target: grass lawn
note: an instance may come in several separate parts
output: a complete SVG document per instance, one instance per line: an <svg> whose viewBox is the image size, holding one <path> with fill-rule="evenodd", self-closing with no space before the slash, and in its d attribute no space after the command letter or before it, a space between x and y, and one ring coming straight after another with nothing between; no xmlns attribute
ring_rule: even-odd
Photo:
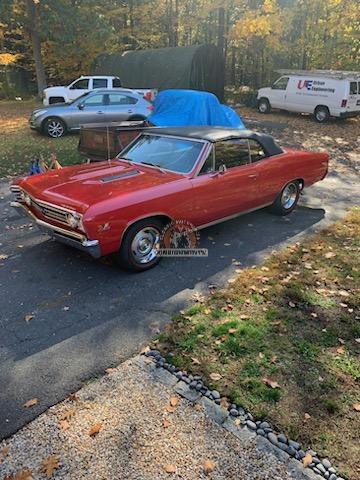
<svg viewBox="0 0 360 480"><path fill-rule="evenodd" d="M360 413L353 405L360 402L360 294L359 286L360 268L359 262L360 244L360 208L354 208L345 219L314 237L272 255L262 266L240 271L236 279L231 279L227 289L213 292L208 299L200 298L193 306L181 313L155 341L156 348L164 352L170 362L194 374L201 374L209 386L218 390L236 403L245 407L259 419L269 419L280 431L284 431L293 439L301 441L305 448L310 447L324 457L328 456L346 478L360 479ZM213 373L222 375L218 381L210 379Z"/></svg>
<svg viewBox="0 0 360 480"><path fill-rule="evenodd" d="M32 110L40 105L33 101L0 101L0 177L12 177L27 174L29 170L30 160L34 158L42 155L45 160L49 158L50 153L55 152L59 161L63 165L69 165L82 162L84 158L80 156L77 150L77 146L79 138L78 134L71 134L59 139L52 139L46 136L30 130L28 123L28 119Z"/></svg>

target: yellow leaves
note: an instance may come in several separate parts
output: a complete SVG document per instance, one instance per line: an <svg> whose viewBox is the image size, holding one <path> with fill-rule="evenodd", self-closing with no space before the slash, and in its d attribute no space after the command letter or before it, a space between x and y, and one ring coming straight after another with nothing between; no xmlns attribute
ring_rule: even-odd
<svg viewBox="0 0 360 480"><path fill-rule="evenodd" d="M162 424L165 429L170 427L171 426L171 422L166 418L163 418Z"/></svg>
<svg viewBox="0 0 360 480"><path fill-rule="evenodd" d="M268 377L263 377L262 380L266 385L272 388L272 389L281 388L278 382L277 382L273 380Z"/></svg>
<svg viewBox="0 0 360 480"><path fill-rule="evenodd" d="M22 405L23 408L30 408L38 404L39 401L38 398L33 398L29 400Z"/></svg>
<svg viewBox="0 0 360 480"><path fill-rule="evenodd" d="M209 376L211 380L216 381L220 380L223 377L218 373L211 373Z"/></svg>
<svg viewBox="0 0 360 480"><path fill-rule="evenodd" d="M358 403L353 404L353 409L358 412L360 412L360 402Z"/></svg>
<svg viewBox="0 0 360 480"><path fill-rule="evenodd" d="M102 428L102 424L100 423L96 423L89 431L89 436L93 437L97 435L100 431Z"/></svg>
<svg viewBox="0 0 360 480"><path fill-rule="evenodd" d="M176 407L178 405L179 401L178 397L173 396L173 397L170 398L170 404L172 407Z"/></svg>
<svg viewBox="0 0 360 480"><path fill-rule="evenodd" d="M33 480L33 478L31 470L27 469L26 469L19 471L15 474L7 475L4 477L4 480Z"/></svg>
<svg viewBox="0 0 360 480"><path fill-rule="evenodd" d="M166 464L164 467L165 472L168 473L175 473L176 471L176 467L172 464Z"/></svg>
<svg viewBox="0 0 360 480"><path fill-rule="evenodd" d="M59 422L59 426L60 430L65 431L69 429L70 427L70 422L69 424L68 420L64 419L65 420L60 420Z"/></svg>
<svg viewBox="0 0 360 480"><path fill-rule="evenodd" d="M19 55L8 53L0 53L0 65L8 66L16 62L19 56Z"/></svg>
<svg viewBox="0 0 360 480"><path fill-rule="evenodd" d="M303 459L303 463L304 467L308 467L312 462L312 455L308 453L307 453Z"/></svg>
<svg viewBox="0 0 360 480"><path fill-rule="evenodd" d="M47 478L51 478L53 475L55 470L59 468L59 457L54 455L52 455L45 459L42 463L42 472L46 474Z"/></svg>
<svg viewBox="0 0 360 480"><path fill-rule="evenodd" d="M207 475L215 470L216 466L216 464L211 460L210 459L206 459L204 462L203 466L205 475Z"/></svg>

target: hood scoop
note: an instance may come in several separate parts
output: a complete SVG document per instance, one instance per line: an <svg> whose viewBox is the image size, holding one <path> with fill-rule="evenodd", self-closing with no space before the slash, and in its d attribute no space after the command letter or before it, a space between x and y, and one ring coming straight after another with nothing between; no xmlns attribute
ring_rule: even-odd
<svg viewBox="0 0 360 480"><path fill-rule="evenodd" d="M113 175L105 177L100 180L103 183L108 183L116 180L123 179L136 176L140 174L141 173L137 170L132 170L130 171Z"/></svg>

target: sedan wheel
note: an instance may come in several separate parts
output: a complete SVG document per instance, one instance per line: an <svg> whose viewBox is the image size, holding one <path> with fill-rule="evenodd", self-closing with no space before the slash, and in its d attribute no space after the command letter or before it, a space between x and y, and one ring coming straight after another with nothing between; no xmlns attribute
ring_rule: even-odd
<svg viewBox="0 0 360 480"><path fill-rule="evenodd" d="M117 255L117 259L122 266L129 270L136 271L142 271L147 270L155 266L160 260L160 256L158 256L158 250L161 239L161 233L163 226L162 222L156 218L149 218L137 222L128 229L125 234L122 241L121 246Z"/></svg>
<svg viewBox="0 0 360 480"><path fill-rule="evenodd" d="M300 193L300 186L298 181L292 181L287 184L271 206L270 208L272 212L278 215L286 215L292 212L297 205Z"/></svg>
<svg viewBox="0 0 360 480"><path fill-rule="evenodd" d="M63 121L57 118L49 118L45 123L45 127L44 129L47 134L52 138L58 138L62 137L65 133L66 129L65 125Z"/></svg>

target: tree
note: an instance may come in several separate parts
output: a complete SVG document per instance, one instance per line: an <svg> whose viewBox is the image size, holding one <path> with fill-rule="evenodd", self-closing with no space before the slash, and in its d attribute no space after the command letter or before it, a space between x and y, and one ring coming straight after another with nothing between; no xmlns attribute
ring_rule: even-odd
<svg viewBox="0 0 360 480"><path fill-rule="evenodd" d="M37 87L38 91L38 95L41 96L43 91L46 86L46 78L45 71L42 58L41 46L40 33L40 23L39 4L39 0L26 0L26 6L27 20L26 24L29 35L31 40L34 59L36 73Z"/></svg>

